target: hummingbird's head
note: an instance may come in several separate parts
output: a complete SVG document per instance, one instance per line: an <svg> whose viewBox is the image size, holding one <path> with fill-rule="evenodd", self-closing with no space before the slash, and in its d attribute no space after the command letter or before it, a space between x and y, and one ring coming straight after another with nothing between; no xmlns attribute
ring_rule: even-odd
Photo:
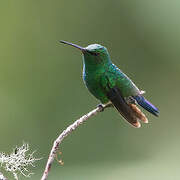
<svg viewBox="0 0 180 180"><path fill-rule="evenodd" d="M85 52L83 53L89 53L91 55L96 56L100 56L104 54L104 55L108 53L107 49L103 46L99 44L92 44L90 45L89 45L85 48Z"/></svg>
<svg viewBox="0 0 180 180"><path fill-rule="evenodd" d="M62 43L67 44L76 48L80 50L83 54L85 63L92 64L92 65L95 64L100 64L109 62L110 60L109 54L106 48L103 46L99 44L93 44L89 45L86 47L82 47L78 45L64 41L59 41Z"/></svg>
<svg viewBox="0 0 180 180"><path fill-rule="evenodd" d="M110 62L111 62L109 54L107 48L99 44L91 44L84 48L85 49L83 53L84 59L85 64L88 65L92 66L96 65L94 66L100 65L101 67L104 63L104 65Z"/></svg>

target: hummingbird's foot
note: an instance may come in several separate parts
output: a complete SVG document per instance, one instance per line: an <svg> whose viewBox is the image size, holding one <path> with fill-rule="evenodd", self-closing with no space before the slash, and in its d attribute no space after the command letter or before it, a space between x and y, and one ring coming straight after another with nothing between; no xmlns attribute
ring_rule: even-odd
<svg viewBox="0 0 180 180"><path fill-rule="evenodd" d="M103 104L98 104L97 107L98 107L100 112L103 112L104 110L105 109Z"/></svg>
<svg viewBox="0 0 180 180"><path fill-rule="evenodd" d="M100 112L104 111L105 108L109 107L113 107L113 104L109 101L108 103L104 104L98 104L97 107L98 107Z"/></svg>

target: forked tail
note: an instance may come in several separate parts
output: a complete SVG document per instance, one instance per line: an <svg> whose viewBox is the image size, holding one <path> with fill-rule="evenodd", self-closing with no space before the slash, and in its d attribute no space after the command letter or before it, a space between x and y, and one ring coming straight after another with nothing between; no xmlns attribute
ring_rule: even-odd
<svg viewBox="0 0 180 180"><path fill-rule="evenodd" d="M142 96L140 95L136 96L134 96L134 98L138 104L146 110L153 114L153 115L158 116L159 112L158 108L157 108Z"/></svg>

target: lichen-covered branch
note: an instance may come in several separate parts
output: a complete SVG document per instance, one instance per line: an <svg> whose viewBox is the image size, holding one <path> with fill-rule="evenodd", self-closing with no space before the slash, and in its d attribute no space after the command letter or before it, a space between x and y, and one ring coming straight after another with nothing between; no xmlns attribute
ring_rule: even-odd
<svg viewBox="0 0 180 180"><path fill-rule="evenodd" d="M0 180L7 180L7 179L0 171Z"/></svg>
<svg viewBox="0 0 180 180"><path fill-rule="evenodd" d="M28 153L30 149L29 148L29 144L25 143L22 146L14 148L13 151L9 154L8 154L1 152L0 155L0 164L1 168L2 168L6 171L11 173L14 175L14 179L18 180L18 174L21 174L26 177L29 177L34 173L30 172L29 171L29 166L35 167L35 162L41 159L38 159L34 157L34 153L35 151L31 153ZM3 175L0 172L0 180L5 180Z"/></svg>
<svg viewBox="0 0 180 180"><path fill-rule="evenodd" d="M56 140L55 140L50 153L49 156L44 172L42 177L41 180L46 180L50 171L51 167L52 164L56 156L58 148L61 143L65 137L69 135L74 130L79 126L86 121L91 117L94 116L100 112L104 109L112 105L110 104L112 103L106 103L108 104L101 105L96 108L90 112L83 116L79 119L77 120L72 124L67 127L59 136Z"/></svg>

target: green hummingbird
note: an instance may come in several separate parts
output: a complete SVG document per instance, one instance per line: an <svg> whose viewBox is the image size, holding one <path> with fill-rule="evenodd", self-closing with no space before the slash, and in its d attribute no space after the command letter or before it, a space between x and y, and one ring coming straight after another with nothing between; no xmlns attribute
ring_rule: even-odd
<svg viewBox="0 0 180 180"><path fill-rule="evenodd" d="M103 46L99 44L91 44L86 47L82 47L78 45L61 40L60 42L74 47L78 49L82 52L83 58L83 79L85 84L88 89L97 99L101 101L102 104L111 103L118 111L124 118L128 122L134 127L141 127L139 120L143 121L144 123L148 123L148 119L146 117L137 106L137 104L144 108L146 110L153 114L153 115L158 116L159 112L158 108L157 108L143 97L144 91L139 90L138 88L127 75L122 72L117 66L112 63L110 56L107 49Z"/></svg>

